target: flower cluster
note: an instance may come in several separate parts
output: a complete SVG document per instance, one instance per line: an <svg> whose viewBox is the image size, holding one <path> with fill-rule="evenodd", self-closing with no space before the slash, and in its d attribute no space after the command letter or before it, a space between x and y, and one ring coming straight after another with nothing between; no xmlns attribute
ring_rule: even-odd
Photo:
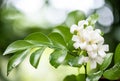
<svg viewBox="0 0 120 81"><path fill-rule="evenodd" d="M83 21L79 21L78 24L79 25L73 25L71 26L70 31L73 35L72 39L74 42L73 47L74 45L75 49L79 49L83 50L87 52L87 56L84 56L84 59L82 59L84 63L90 62L91 66L91 70L92 69L96 68L97 64L97 63L101 65L103 63L104 59L104 58L106 55L106 53L109 49L108 45L104 45L104 39L101 35L101 31L98 29L93 29L95 28L91 26L87 20L81 20Z"/></svg>

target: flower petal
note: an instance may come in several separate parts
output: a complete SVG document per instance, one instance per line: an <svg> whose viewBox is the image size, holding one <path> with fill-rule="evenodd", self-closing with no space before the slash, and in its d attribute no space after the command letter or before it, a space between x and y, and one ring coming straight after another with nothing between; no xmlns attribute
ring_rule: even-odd
<svg viewBox="0 0 120 81"><path fill-rule="evenodd" d="M109 46L107 45L103 45L102 48L104 51L109 51Z"/></svg>
<svg viewBox="0 0 120 81"><path fill-rule="evenodd" d="M79 42L79 37L77 35L73 35L72 40L78 42Z"/></svg>
<svg viewBox="0 0 120 81"><path fill-rule="evenodd" d="M79 42L75 42L73 45L75 48L76 49L80 47L80 43Z"/></svg>
<svg viewBox="0 0 120 81"><path fill-rule="evenodd" d="M84 43L80 43L80 48L84 50L84 48L85 50L87 45L85 41Z"/></svg>
<svg viewBox="0 0 120 81"><path fill-rule="evenodd" d="M78 26L82 27L81 26L83 27L83 25L88 25L88 21L87 20L83 20L78 22Z"/></svg>
<svg viewBox="0 0 120 81"><path fill-rule="evenodd" d="M84 56L83 56L79 58L78 63L79 64L85 63L84 62Z"/></svg>
<svg viewBox="0 0 120 81"><path fill-rule="evenodd" d="M87 45L86 50L89 52L91 52L93 49L91 45Z"/></svg>
<svg viewBox="0 0 120 81"><path fill-rule="evenodd" d="M90 52L88 52L89 57L93 59L97 57L97 53L92 51Z"/></svg>
<svg viewBox="0 0 120 81"><path fill-rule="evenodd" d="M101 65L103 63L104 59L102 57L98 56L96 59L96 62Z"/></svg>
<svg viewBox="0 0 120 81"><path fill-rule="evenodd" d="M106 54L103 50L99 50L98 53L103 59L106 55Z"/></svg>
<svg viewBox="0 0 120 81"><path fill-rule="evenodd" d="M93 27L91 26L87 26L85 30L89 31L93 31Z"/></svg>
<svg viewBox="0 0 120 81"><path fill-rule="evenodd" d="M91 60L90 63L91 64L90 67L91 69L95 69L97 65L96 62L97 61Z"/></svg>
<svg viewBox="0 0 120 81"><path fill-rule="evenodd" d="M87 63L89 61L89 57L84 57L84 63Z"/></svg>
<svg viewBox="0 0 120 81"><path fill-rule="evenodd" d="M92 46L93 50L97 50L98 46L96 44L92 44Z"/></svg>
<svg viewBox="0 0 120 81"><path fill-rule="evenodd" d="M101 30L100 29L97 29L94 31L98 33L101 34Z"/></svg>
<svg viewBox="0 0 120 81"><path fill-rule="evenodd" d="M71 26L70 31L71 33L75 33L73 32L76 31L78 27L78 26L74 24L74 25Z"/></svg>

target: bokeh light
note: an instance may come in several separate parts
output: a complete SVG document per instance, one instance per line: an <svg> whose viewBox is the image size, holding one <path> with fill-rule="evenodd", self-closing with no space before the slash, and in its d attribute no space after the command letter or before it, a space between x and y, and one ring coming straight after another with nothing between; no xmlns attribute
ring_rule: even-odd
<svg viewBox="0 0 120 81"><path fill-rule="evenodd" d="M99 13L99 18L98 22L102 25L106 27L107 27L111 26L114 20L113 14L111 9L107 6L103 6L103 7L97 10L98 15Z"/></svg>

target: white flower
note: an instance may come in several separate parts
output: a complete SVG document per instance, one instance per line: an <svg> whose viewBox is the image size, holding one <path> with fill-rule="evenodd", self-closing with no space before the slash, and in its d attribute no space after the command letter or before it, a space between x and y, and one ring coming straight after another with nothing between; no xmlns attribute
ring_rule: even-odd
<svg viewBox="0 0 120 81"><path fill-rule="evenodd" d="M103 63L104 59L98 55L97 57L93 59L94 58L90 58L88 55L88 57L84 57L84 61L82 58L83 62L84 63L90 62L90 67L91 69L95 69L97 67L97 63L101 65Z"/></svg>
<svg viewBox="0 0 120 81"><path fill-rule="evenodd" d="M95 69L97 67L97 63L101 65L103 63L104 59L102 57L98 56L97 57L93 59L91 58L89 58L90 66L91 69Z"/></svg>
<svg viewBox="0 0 120 81"><path fill-rule="evenodd" d="M104 58L106 55L105 51L106 52L109 51L109 46L107 45L98 45L98 55L99 55Z"/></svg>
<svg viewBox="0 0 120 81"><path fill-rule="evenodd" d="M105 51L106 52L109 50L108 45L101 45L91 44L93 45L89 45L87 48L87 51L89 60L86 61L90 61L91 65L91 69L95 69L97 64L97 63L101 65L103 62L104 58L106 55Z"/></svg>
<svg viewBox="0 0 120 81"><path fill-rule="evenodd" d="M83 64L84 62L84 58L86 57L82 56L80 58L79 56L78 64Z"/></svg>
<svg viewBox="0 0 120 81"><path fill-rule="evenodd" d="M76 31L78 27L77 25L72 25L70 29L70 32L73 33L75 32L73 31Z"/></svg>
<svg viewBox="0 0 120 81"><path fill-rule="evenodd" d="M76 49L80 47L80 48L84 50L84 48L85 50L87 46L85 45L89 45L98 43L103 44L104 40L103 38L99 33L99 32L94 31L92 26L88 26L87 28L79 30L80 31L75 30L77 31L77 35L73 35L72 39L75 43L74 46ZM71 31L73 29L72 27ZM77 29L77 28L76 27L76 29Z"/></svg>
<svg viewBox="0 0 120 81"><path fill-rule="evenodd" d="M106 53L109 49L108 45L101 45L91 44L93 45L88 45L87 47L87 51L88 55L92 58L95 58L96 54L102 57L103 59L106 55L105 51Z"/></svg>
<svg viewBox="0 0 120 81"><path fill-rule="evenodd" d="M78 26L74 24L74 25L71 26L70 31L72 33L76 32L74 31L79 31L83 29L85 24L87 26L88 25L88 21L84 20L78 22Z"/></svg>
<svg viewBox="0 0 120 81"><path fill-rule="evenodd" d="M78 22L78 26L83 28L85 26L83 25L88 25L88 21L87 20L83 20Z"/></svg>
<svg viewBox="0 0 120 81"><path fill-rule="evenodd" d="M87 52L88 56L86 57L84 57L84 62L88 62L88 60L91 64L91 68L93 69L96 68L97 64L98 62L98 64L102 64L103 60L104 62L104 58L106 55L106 53L109 49L108 45L104 45L103 42L104 44L104 39L101 35L100 36L101 32L99 29L95 29L91 26L88 25L88 21L84 20L83 20L79 22L78 21L78 26L76 25L72 25L71 29L70 30L71 33L74 34L74 33L76 30L76 34L74 35L73 36L72 39L74 42L73 47L74 45L75 49L81 48L79 49L84 50Z"/></svg>

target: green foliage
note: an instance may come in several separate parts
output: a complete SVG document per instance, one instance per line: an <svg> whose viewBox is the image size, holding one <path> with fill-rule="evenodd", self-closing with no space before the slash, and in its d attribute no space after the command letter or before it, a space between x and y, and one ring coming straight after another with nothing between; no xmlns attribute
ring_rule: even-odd
<svg viewBox="0 0 120 81"><path fill-rule="evenodd" d="M120 62L117 63L111 68L105 71L103 74L104 77L110 80L115 80L120 79Z"/></svg>
<svg viewBox="0 0 120 81"><path fill-rule="evenodd" d="M50 64L56 68L60 65L64 63L66 57L69 50L67 49L68 45L69 40L70 42L71 37L72 37L70 33L69 28L62 27L64 28L57 27L56 29L60 32L54 32L49 34L48 36L43 34L39 32L33 33L28 36L23 40L19 40L14 42L8 46L4 53L4 55L12 53L16 53L15 54L14 56L10 58L8 65L8 69L7 71L8 73L14 68L18 66L25 58L27 54L26 54L22 51L25 51L29 49L29 54L31 54L30 59L30 63L33 67L37 68L42 54L44 51L46 47L48 47L55 50L53 51L55 52L51 53L50 58ZM66 32L67 34L69 36L66 36Z"/></svg>
<svg viewBox="0 0 120 81"><path fill-rule="evenodd" d="M76 78L76 76L74 75L70 75L66 77L65 78L63 81L77 81Z"/></svg>
<svg viewBox="0 0 120 81"><path fill-rule="evenodd" d="M59 48L65 48L66 47L66 43L63 37L61 37L63 36L58 33L51 33L49 36L49 37L53 43L54 45L55 46Z"/></svg>
<svg viewBox="0 0 120 81"><path fill-rule="evenodd" d="M37 68L39 63L39 61L41 57L41 56L44 51L46 47L42 47L36 50L36 51L31 54L30 58L30 62L33 67Z"/></svg>
<svg viewBox="0 0 120 81"><path fill-rule="evenodd" d="M82 65L81 61L79 60L83 57L81 56L74 56L70 54L67 54L66 59L65 59L70 66L75 67L81 67Z"/></svg>
<svg viewBox="0 0 120 81"><path fill-rule="evenodd" d="M115 51L114 61L116 65L117 62L120 62L120 45L119 43Z"/></svg>
<svg viewBox="0 0 120 81"><path fill-rule="evenodd" d="M70 28L63 26L59 26L54 29L56 30L64 37L65 41L65 42L69 42L71 40L72 36L72 34L70 32Z"/></svg>
<svg viewBox="0 0 120 81"><path fill-rule="evenodd" d="M55 28L53 32L48 35L43 34L39 32L33 33L28 36L23 40L19 40L14 42L8 46L3 55L6 55L11 53L15 53L10 59L8 63L7 70L7 74L8 74L21 63L26 58L27 54L31 54L29 60L31 65L35 68L37 68L38 67L41 56L47 47L48 47L54 50L50 55L49 60L51 65L56 68L60 66L61 64L68 65L72 67L76 67L79 68L82 66L86 66L88 67L87 63L83 62L82 57L87 55L87 52L83 50L79 49L75 49L73 46L72 35L70 32L70 29L67 27L59 26ZM120 78L120 56L119 58L120 50L120 44L119 44L116 49L115 54L114 61L115 59L115 65L111 68L107 70L106 70L111 63L113 55L112 53L108 53L104 59L103 64L98 66L92 73L92 70L85 67L85 74L80 74L76 76L74 75L67 76L64 80L65 81L86 81L84 80L93 81L98 81L103 74L105 78L112 80L116 80ZM90 25L94 26L96 22L97 22L98 16L97 14L93 14L87 19ZM72 16L79 12L76 11L68 15ZM90 72L86 70L91 70ZM76 19L75 22L77 21ZM90 73L87 73L88 72Z"/></svg>
<svg viewBox="0 0 120 81"><path fill-rule="evenodd" d="M111 63L113 54L111 53L110 53L106 55L105 60L104 60L102 65L100 66L100 70L105 70L110 64Z"/></svg>
<svg viewBox="0 0 120 81"><path fill-rule="evenodd" d="M86 81L85 74L80 74L76 76L77 81Z"/></svg>
<svg viewBox="0 0 120 81"><path fill-rule="evenodd" d="M74 50L76 48L73 47L73 43L74 43L71 39L68 43L67 49L68 48L70 50Z"/></svg>
<svg viewBox="0 0 120 81"><path fill-rule="evenodd" d="M26 51L20 51L16 53L15 52L15 56L14 54L10 59L8 63L7 70L7 75L9 75L10 71L14 68L18 66L26 57L28 52L28 50L24 50Z"/></svg>
<svg viewBox="0 0 120 81"><path fill-rule="evenodd" d="M103 73L102 71L98 71L98 72L88 74L88 77L86 79L89 81L98 81L101 77Z"/></svg>
<svg viewBox="0 0 120 81"><path fill-rule="evenodd" d="M30 43L40 46L48 45L47 46L51 45L51 42L49 38L45 35L39 32L35 32L37 33L33 33L26 37L25 40L29 41Z"/></svg>
<svg viewBox="0 0 120 81"><path fill-rule="evenodd" d="M85 74L78 74L77 76L73 75L66 76L63 81L86 81L85 78Z"/></svg>
<svg viewBox="0 0 120 81"><path fill-rule="evenodd" d="M9 45L3 54L4 55L16 52L17 51L24 50L34 45L24 40L19 40L17 41L16 41Z"/></svg>
<svg viewBox="0 0 120 81"><path fill-rule="evenodd" d="M56 68L60 65L63 64L64 61L67 54L67 51L65 50L55 50L50 56L50 64Z"/></svg>

